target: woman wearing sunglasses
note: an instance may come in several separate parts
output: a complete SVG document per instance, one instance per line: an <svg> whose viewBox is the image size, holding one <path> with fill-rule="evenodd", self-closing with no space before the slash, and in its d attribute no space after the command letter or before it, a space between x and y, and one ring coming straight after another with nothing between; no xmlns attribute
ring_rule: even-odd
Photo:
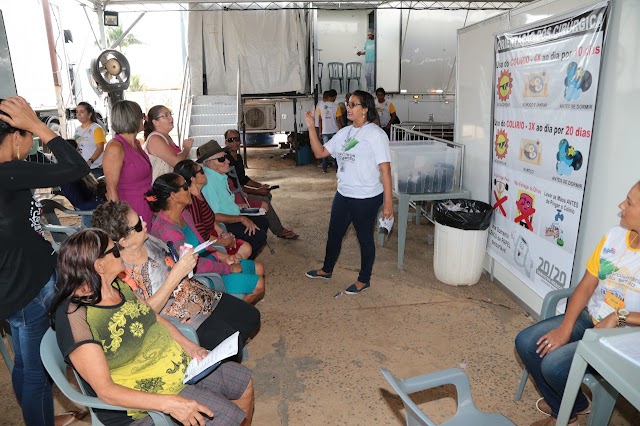
<svg viewBox="0 0 640 426"><path fill-rule="evenodd" d="M129 287L149 304L154 311L162 315L188 321L196 329L201 345L208 349L213 349L225 339L240 330L240 347L257 331L260 321L259 311L251 305L230 295L214 291L197 280L187 278L187 274L196 266L198 256L193 254L184 255L175 263L165 243L147 233L146 224L125 202L109 202L97 208L93 214L92 225L107 232L112 240L116 241L126 269L119 276Z"/></svg>
<svg viewBox="0 0 640 426"><path fill-rule="evenodd" d="M126 201L136 213L142 216L145 222L151 225L152 213L145 199L145 193L152 185L152 168L149 158L136 137L143 128L144 115L138 103L126 100L115 102L112 109L111 116L112 129L116 132L115 137L106 146L104 156L103 167L107 188L107 200L112 201Z"/></svg>
<svg viewBox="0 0 640 426"><path fill-rule="evenodd" d="M57 290L51 308L52 326L56 332L58 344L66 361L70 363L101 400L111 404L134 408L128 411L97 411L98 419L106 425L131 424L137 426L153 424L145 410L157 410L168 414L183 425L231 425L250 424L253 413L253 386L250 370L232 361L222 363L218 368L195 385L182 384L185 370L191 358L202 359L208 351L186 338L168 321L156 313L117 277L125 268L118 247L103 230L90 228L70 236L61 246L58 262L59 277L56 284Z"/></svg>
<svg viewBox="0 0 640 426"><path fill-rule="evenodd" d="M210 207L202 193L202 187L208 182L203 167L192 160L184 160L176 164L174 171L184 177L186 182L189 183L189 192L191 193L192 203L186 207L191 214L198 232L203 239L213 239L217 240L217 244L225 247L227 254L235 255L239 259L249 259L252 253L252 249L250 244L242 239L237 238L230 232L226 232L216 220L216 215Z"/></svg>
<svg viewBox="0 0 640 426"><path fill-rule="evenodd" d="M175 143L169 133L174 129L174 122L173 113L166 107L162 105L155 105L148 111L144 125L144 131L145 143L144 148L148 155L152 165L153 173L153 180L163 174L172 172L174 167L178 162L187 158L193 143L193 139L184 139L182 149Z"/></svg>
<svg viewBox="0 0 640 426"><path fill-rule="evenodd" d="M374 123L378 118L375 102L371 94L358 90L353 93L347 105L347 116L354 124L340 129L330 141L322 145L315 131L310 131L311 146L316 158L335 157L338 165L338 187L332 204L324 263L321 269L307 271L306 276L310 278L330 279L341 249L342 241L349 226L353 223L361 250L361 265L358 280L344 291L348 294L357 294L370 287L370 279L375 257L374 229L378 210L382 205L382 216L386 218L393 217L389 140L383 130ZM311 112L307 112L305 118L308 128L313 129L315 118Z"/></svg>
<svg viewBox="0 0 640 426"><path fill-rule="evenodd" d="M186 207L192 202L189 185L183 177L175 173L168 173L157 178L154 182L151 190L147 192L147 199L153 211L158 212L154 224L151 234L166 243L171 241L177 249L186 243L196 247L204 241L197 230L192 217ZM200 273L207 273L212 272L220 274L229 293L245 293L244 301L254 304L264 297L265 287L264 268L261 263L250 260L239 260L236 256L217 251L213 246L209 246L199 257L196 267L195 272Z"/></svg>
<svg viewBox="0 0 640 426"><path fill-rule="evenodd" d="M40 358L40 343L44 334L49 327L47 310L53 294L56 276L55 269L56 257L49 242L45 240L40 224L41 204L32 197L31 188L46 188L78 180L90 172L89 166L78 152L41 122L24 98L16 97L0 101L0 242L0 320L8 319L11 329L11 336L15 357L12 378L13 387L24 416L24 422L29 425L54 425L54 415L52 387ZM32 147L34 134L51 150L58 163L41 164L24 161ZM74 421L68 415L55 420L61 424Z"/></svg>

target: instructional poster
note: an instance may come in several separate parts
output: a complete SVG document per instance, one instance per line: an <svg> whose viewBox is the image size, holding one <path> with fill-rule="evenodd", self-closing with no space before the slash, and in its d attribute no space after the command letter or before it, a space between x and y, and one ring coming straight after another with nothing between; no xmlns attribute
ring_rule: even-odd
<svg viewBox="0 0 640 426"><path fill-rule="evenodd" d="M506 267L541 296L552 290L570 286L593 130L593 124L609 6L607 0L558 18L552 18L532 28L497 35L495 46L496 69L493 136L492 189L491 200L494 210L487 251L497 261Z"/></svg>

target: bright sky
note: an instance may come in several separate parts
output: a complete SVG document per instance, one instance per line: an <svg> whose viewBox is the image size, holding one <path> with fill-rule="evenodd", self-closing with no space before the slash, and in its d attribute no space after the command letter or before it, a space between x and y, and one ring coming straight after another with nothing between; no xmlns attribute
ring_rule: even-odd
<svg viewBox="0 0 640 426"><path fill-rule="evenodd" d="M163 89L178 88L182 85L184 63L183 54L184 44L181 27L181 12L148 12L129 33L145 44L132 46L125 49L124 53L130 64L133 75L140 75L143 83L150 89ZM92 32L82 7L75 0L50 0L60 6L62 25L64 29L72 30L74 41L68 51L69 57L78 61L82 58L82 63L89 63L99 52ZM138 16L138 13L120 12L119 17L120 25L125 31ZM97 21L96 14L87 7L87 12L93 23ZM184 33L186 38L186 14L184 20ZM93 24L94 29L97 36L97 24Z"/></svg>

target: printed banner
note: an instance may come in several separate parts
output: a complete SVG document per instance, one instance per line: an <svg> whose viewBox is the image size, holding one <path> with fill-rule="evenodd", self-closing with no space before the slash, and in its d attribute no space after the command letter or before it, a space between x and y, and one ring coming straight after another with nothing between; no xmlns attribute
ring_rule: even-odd
<svg viewBox="0 0 640 426"><path fill-rule="evenodd" d="M497 34L495 43L496 73L493 134L492 191L491 197L494 210L487 251L497 261L506 267L541 296L552 290L570 286L580 221L593 126L594 115L609 6L609 2L605 1L558 18L552 18L527 30Z"/></svg>

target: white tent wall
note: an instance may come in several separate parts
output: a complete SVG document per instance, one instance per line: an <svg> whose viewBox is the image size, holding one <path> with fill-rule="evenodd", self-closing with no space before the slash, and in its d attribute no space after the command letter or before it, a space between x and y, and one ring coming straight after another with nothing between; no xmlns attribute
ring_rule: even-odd
<svg viewBox="0 0 640 426"><path fill-rule="evenodd" d="M586 261L606 230L618 223L618 205L626 196L628 190L640 177L637 166L640 150L637 132L633 125L640 115L640 81L636 78L640 63L640 3L636 0L612 0L612 11L607 32L599 87L590 157L572 284L576 285L584 274ZM464 185L474 199L489 202L489 178L491 158L491 115L494 80L494 35L505 30L517 28L551 16L561 14L595 2L592 0L542 0L459 31L458 48L458 69L456 115L456 141L465 144ZM494 277L526 305L533 312L539 312L543 300L501 265L495 262ZM486 255L485 267L490 270L491 260Z"/></svg>
<svg viewBox="0 0 640 426"><path fill-rule="evenodd" d="M293 92L304 93L307 70L305 61L308 48L305 12L300 10L255 10L253 11L237 11L189 12L188 48L191 65L191 79L192 95L202 94L202 74L204 65L207 76L207 90L209 95L235 95L237 70L240 66L242 91L246 94L259 94Z"/></svg>

